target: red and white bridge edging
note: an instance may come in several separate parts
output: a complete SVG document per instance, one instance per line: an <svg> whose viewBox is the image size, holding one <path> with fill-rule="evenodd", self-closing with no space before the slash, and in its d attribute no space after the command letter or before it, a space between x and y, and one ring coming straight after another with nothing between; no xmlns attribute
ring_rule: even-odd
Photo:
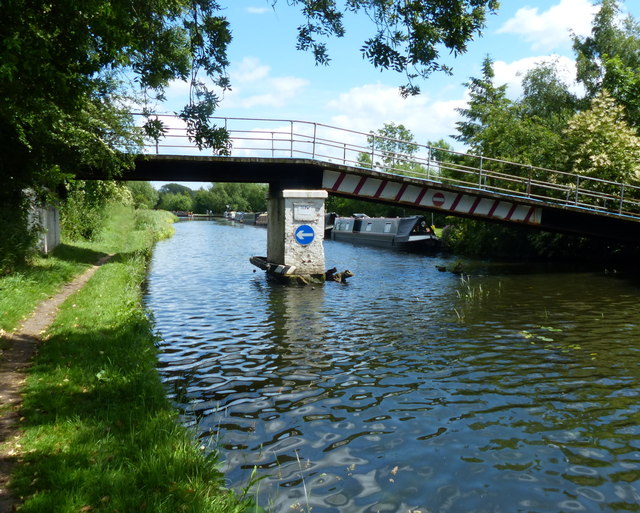
<svg viewBox="0 0 640 513"><path fill-rule="evenodd" d="M468 191L462 192L452 191L428 185L412 184L395 180L391 177L387 179L324 169L322 188L331 192L358 198L367 198L382 201L388 201L414 207L438 210L456 215L482 217L493 220L506 221L531 225L541 225L542 208L523 203L519 203L509 199L492 198Z"/></svg>

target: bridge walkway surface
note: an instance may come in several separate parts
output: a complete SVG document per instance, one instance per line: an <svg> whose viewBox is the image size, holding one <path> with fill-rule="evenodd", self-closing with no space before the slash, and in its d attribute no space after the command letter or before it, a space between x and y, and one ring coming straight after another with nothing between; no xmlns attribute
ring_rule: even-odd
<svg viewBox="0 0 640 513"><path fill-rule="evenodd" d="M212 150L200 150L189 140L187 126L176 116L158 115L153 117L163 123L163 137L151 143L137 159L135 168L124 177L128 180L268 183L281 188L323 188L330 194L398 205L446 214L528 226L548 230L629 242L640 242L640 188L633 185L453 151L312 122L279 119L211 118L229 137L229 144L221 154L212 155ZM393 148L409 148L409 153L394 153ZM100 170L95 170L86 177L100 178Z"/></svg>

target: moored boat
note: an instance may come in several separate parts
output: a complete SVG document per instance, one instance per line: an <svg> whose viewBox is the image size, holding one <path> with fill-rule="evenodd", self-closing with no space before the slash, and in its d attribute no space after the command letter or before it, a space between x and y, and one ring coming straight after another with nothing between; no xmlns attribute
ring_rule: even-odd
<svg viewBox="0 0 640 513"><path fill-rule="evenodd" d="M324 239L331 239L331 232L334 226L335 220L337 217L336 213L331 212L329 213L325 213L324 220Z"/></svg>
<svg viewBox="0 0 640 513"><path fill-rule="evenodd" d="M256 221L258 214L253 212L237 212L235 217L235 221L240 222L246 224L256 224Z"/></svg>
<svg viewBox="0 0 640 513"><path fill-rule="evenodd" d="M341 241L381 247L388 247L402 249L434 249L439 247L439 240L427 223L424 216L413 216L392 218L370 217L363 214L356 214L351 217L336 217L331 234L331 239Z"/></svg>

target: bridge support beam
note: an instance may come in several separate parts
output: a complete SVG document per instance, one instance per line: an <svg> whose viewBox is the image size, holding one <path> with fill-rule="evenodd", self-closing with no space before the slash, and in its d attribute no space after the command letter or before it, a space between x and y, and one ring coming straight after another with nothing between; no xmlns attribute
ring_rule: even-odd
<svg viewBox="0 0 640 513"><path fill-rule="evenodd" d="M324 204L328 193L323 190L307 190L289 189L281 190L272 184L269 191L268 206L268 227L267 260L270 265L277 264L281 266L275 273L293 280L317 282L325 280L325 265L323 241L324 237ZM269 267L267 271L274 272L274 267Z"/></svg>

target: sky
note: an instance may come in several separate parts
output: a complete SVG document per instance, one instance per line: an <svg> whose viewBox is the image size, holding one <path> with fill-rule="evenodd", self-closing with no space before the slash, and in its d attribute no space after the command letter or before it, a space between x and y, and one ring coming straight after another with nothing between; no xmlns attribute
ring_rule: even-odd
<svg viewBox="0 0 640 513"><path fill-rule="evenodd" d="M598 8L591 0L501 0L498 13L489 17L483 33L468 43L467 53L454 57L443 52L440 61L454 68L452 76L437 72L415 83L422 89L420 95L402 99L398 87L404 83L405 76L391 71L379 71L363 58L359 49L365 39L374 33L368 19L362 15L345 19L347 37L331 40L328 45L331 61L328 66L317 66L311 53L296 50L296 29L302 20L297 9L284 0L279 0L272 6L273 0L222 0L223 14L229 20L233 38L228 50L231 90L225 93L216 115L228 117L292 119L326 124L367 133L381 129L385 123L403 124L420 144L444 139L458 150L464 150L451 136L460 117L456 109L466 107L467 93L464 84L471 77L480 77L483 59L488 56L494 61L495 83L508 85L508 95L515 100L521 93L520 83L524 74L538 63L555 60L567 84L579 90L575 83L575 65L570 34L585 36L590 34L593 17ZM167 102L159 108L159 112L176 112L186 103L188 85L177 81L167 89ZM624 12L640 20L640 0L619 0ZM195 189L209 184L192 183L187 185Z"/></svg>

